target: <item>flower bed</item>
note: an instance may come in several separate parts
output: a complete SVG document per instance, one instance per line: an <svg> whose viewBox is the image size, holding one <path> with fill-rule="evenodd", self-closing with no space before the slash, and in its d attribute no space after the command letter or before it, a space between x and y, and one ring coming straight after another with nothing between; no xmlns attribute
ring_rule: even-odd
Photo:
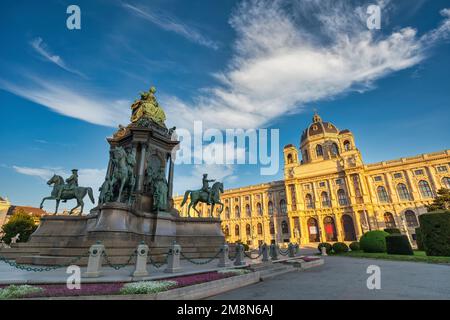
<svg viewBox="0 0 450 320"><path fill-rule="evenodd" d="M227 269L216 272L210 272L185 276L178 276L159 281L143 281L127 283L91 283L81 284L81 289L68 289L65 284L47 284L28 286L30 285L14 286L0 286L0 299L23 298L57 297L80 296L108 295L131 294L145 294L154 293L187 286L213 281L244 274L250 271L243 269Z"/></svg>

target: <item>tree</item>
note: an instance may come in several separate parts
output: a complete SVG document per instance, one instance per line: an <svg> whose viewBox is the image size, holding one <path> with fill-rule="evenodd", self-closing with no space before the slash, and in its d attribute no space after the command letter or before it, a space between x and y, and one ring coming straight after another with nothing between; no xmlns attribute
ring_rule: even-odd
<svg viewBox="0 0 450 320"><path fill-rule="evenodd" d="M427 205L427 211L430 212L441 210L450 210L450 190L445 188L441 189L436 193L438 194L431 205Z"/></svg>
<svg viewBox="0 0 450 320"><path fill-rule="evenodd" d="M9 244L11 242L11 238L15 236L19 233L20 235L18 242L27 242L31 234L35 231L37 227L34 222L33 218L22 209L18 209L12 216L6 224L2 226L2 231L4 232L3 241Z"/></svg>

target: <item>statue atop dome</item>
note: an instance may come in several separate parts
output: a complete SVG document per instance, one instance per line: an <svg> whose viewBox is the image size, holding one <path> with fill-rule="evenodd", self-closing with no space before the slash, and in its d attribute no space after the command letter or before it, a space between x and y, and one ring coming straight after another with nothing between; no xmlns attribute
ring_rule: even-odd
<svg viewBox="0 0 450 320"><path fill-rule="evenodd" d="M322 119L319 115L316 110L315 110L313 118L313 123L323 122L322 121Z"/></svg>
<svg viewBox="0 0 450 320"><path fill-rule="evenodd" d="M166 116L163 110L157 101L155 95L156 89L153 85L148 92L142 92L140 99L135 101L131 106L132 114L130 119L132 123L135 123L142 119L151 120L161 126L166 128L165 124Z"/></svg>

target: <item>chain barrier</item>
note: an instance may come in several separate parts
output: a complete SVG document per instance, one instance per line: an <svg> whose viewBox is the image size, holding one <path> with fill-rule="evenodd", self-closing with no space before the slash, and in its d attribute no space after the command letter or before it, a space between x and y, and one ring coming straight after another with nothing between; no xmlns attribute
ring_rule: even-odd
<svg viewBox="0 0 450 320"><path fill-rule="evenodd" d="M0 260L17 269L32 272L45 272L50 271L69 266L77 262L82 259L86 255L81 255L76 257L70 261L66 264L60 264L52 266L42 267L32 267L28 265L23 265L19 264L12 260L6 258L2 256L0 256Z"/></svg>
<svg viewBox="0 0 450 320"><path fill-rule="evenodd" d="M165 262L158 264L160 263L157 263L152 259L150 254L148 254L148 259L151 264L152 265L156 268L158 269L167 264L168 256L168 255L167 253L164 261Z"/></svg>
<svg viewBox="0 0 450 320"><path fill-rule="evenodd" d="M221 250L219 250L216 255L210 258L205 258L208 260L200 261L195 261L194 259L186 257L183 252L180 252L181 256L189 262L198 265L203 265L207 264L211 262L219 256L221 252Z"/></svg>
<svg viewBox="0 0 450 320"><path fill-rule="evenodd" d="M259 253L256 257L252 257L251 255L252 253L250 252L249 254L245 252L244 251L244 255L250 259L254 260L259 259L262 255L263 251L261 249Z"/></svg>
<svg viewBox="0 0 450 320"><path fill-rule="evenodd" d="M118 264L116 265L112 264L109 258L109 257L105 251L102 252L102 256L104 257L107 264L114 269L117 270L127 267L131 262L134 257L137 256L137 250L134 250L132 254L129 257L126 263L124 264Z"/></svg>

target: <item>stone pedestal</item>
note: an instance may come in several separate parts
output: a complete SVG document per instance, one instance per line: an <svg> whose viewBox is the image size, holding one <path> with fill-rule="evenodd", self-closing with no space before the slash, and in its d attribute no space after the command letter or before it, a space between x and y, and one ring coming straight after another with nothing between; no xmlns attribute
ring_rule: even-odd
<svg viewBox="0 0 450 320"><path fill-rule="evenodd" d="M137 249L136 256L136 265L135 270L132 275L134 277L141 277L148 276L147 266L147 262L149 247L144 243L142 241L139 245Z"/></svg>
<svg viewBox="0 0 450 320"><path fill-rule="evenodd" d="M229 249L228 245L224 244L221 248L220 250L218 267L227 267L231 266L231 263L229 259Z"/></svg>
<svg viewBox="0 0 450 320"><path fill-rule="evenodd" d="M102 260L105 249L104 245L99 242L96 244L91 246L89 253L90 253L88 263L87 270L84 274L83 276L86 277L99 277L101 274L100 269L102 265Z"/></svg>
<svg viewBox="0 0 450 320"><path fill-rule="evenodd" d="M182 247L174 242L169 250L168 255L167 267L165 270L166 273L175 273L181 271L180 260L181 248Z"/></svg>

